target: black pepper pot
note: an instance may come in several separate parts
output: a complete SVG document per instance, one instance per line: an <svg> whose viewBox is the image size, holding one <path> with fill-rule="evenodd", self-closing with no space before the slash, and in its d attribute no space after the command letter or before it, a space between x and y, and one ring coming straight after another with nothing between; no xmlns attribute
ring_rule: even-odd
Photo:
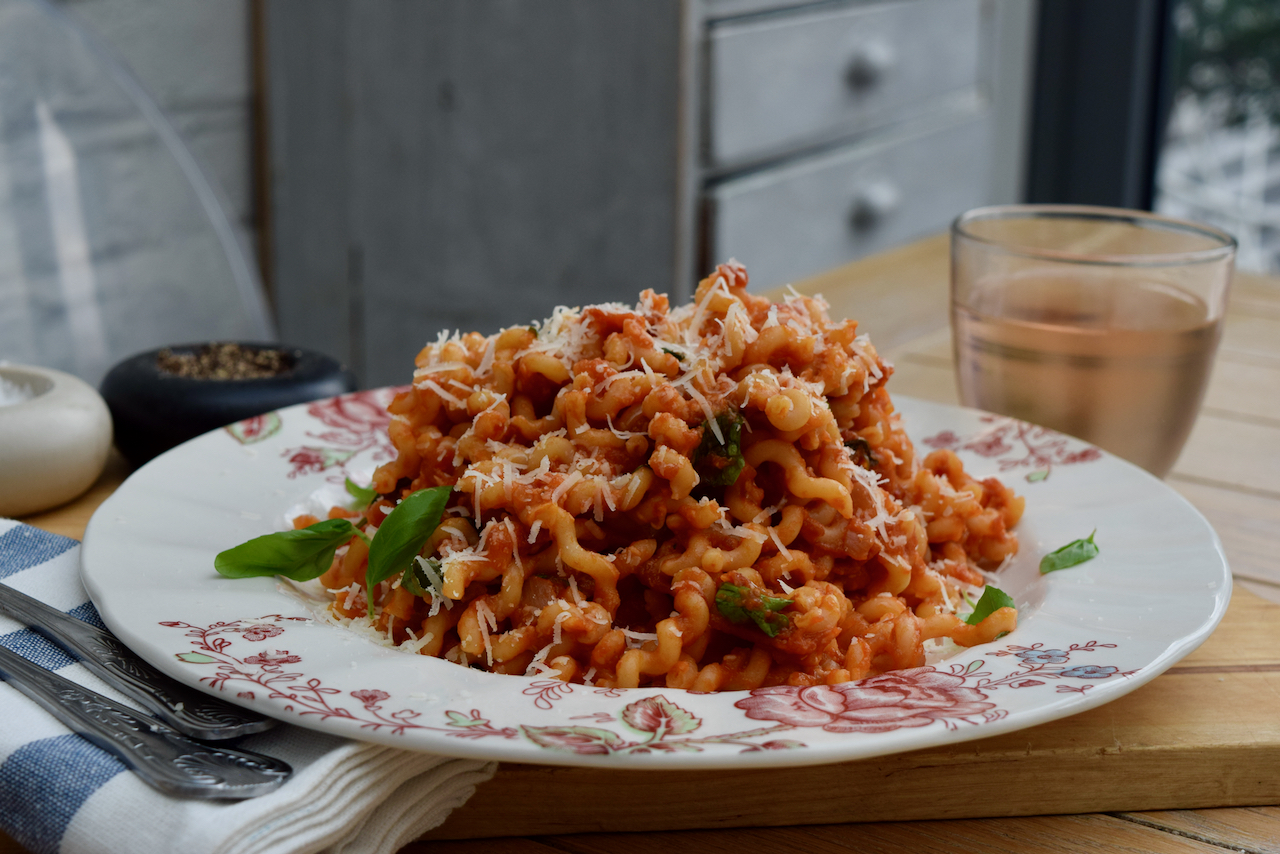
<svg viewBox="0 0 1280 854"><path fill-rule="evenodd" d="M240 420L296 404L352 392L358 387L354 375L333 358L313 351L262 343L238 342L238 347L251 354L271 354L275 372L268 376L237 379L184 375L162 368L162 355L172 363L172 356L192 358L211 345L203 344L178 345L137 354L115 365L104 378L99 389L111 412L117 448L135 468L161 453L196 436Z"/></svg>

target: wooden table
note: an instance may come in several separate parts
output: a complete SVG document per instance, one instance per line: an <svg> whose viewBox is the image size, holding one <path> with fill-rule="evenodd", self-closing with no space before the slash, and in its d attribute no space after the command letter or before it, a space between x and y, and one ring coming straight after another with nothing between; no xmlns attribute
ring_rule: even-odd
<svg viewBox="0 0 1280 854"><path fill-rule="evenodd" d="M1280 740L1280 604L1280 546L1280 279L1240 275L1236 282L1221 352L1203 412L1169 483L1197 506L1218 530L1239 583L1223 625L1201 648L1151 684L1099 709L1009 735L898 756L816 768L734 772L618 772L507 764L438 830L403 851L438 854L667 851L944 852L1222 852L1280 852ZM837 315L855 316L897 368L889 391L943 402L956 402L947 321L947 241L943 235L864 260L797 285L803 293L824 292ZM80 537L91 512L128 474L124 462L115 457L100 482L76 503L24 520L53 532ZM0 839L0 854L22 850L9 839Z"/></svg>

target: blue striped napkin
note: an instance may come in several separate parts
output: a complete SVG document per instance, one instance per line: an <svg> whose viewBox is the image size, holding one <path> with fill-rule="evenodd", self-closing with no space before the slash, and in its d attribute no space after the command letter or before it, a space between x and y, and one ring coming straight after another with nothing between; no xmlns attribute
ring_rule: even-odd
<svg viewBox="0 0 1280 854"><path fill-rule="evenodd" d="M443 757L352 741L285 725L238 742L243 747L275 756L291 764L296 774L275 793L246 801L203 801L169 797L148 787L113 757L75 735L10 686L0 685L0 827L33 854L90 854L127 851L137 854L213 854L217 852L284 854L327 851L354 854L391 853L440 823L494 773L497 764ZM79 542L0 518L0 580L81 619L101 626L100 619L79 581ZM0 643L88 688L134 706L47 640L20 624L0 616Z"/></svg>

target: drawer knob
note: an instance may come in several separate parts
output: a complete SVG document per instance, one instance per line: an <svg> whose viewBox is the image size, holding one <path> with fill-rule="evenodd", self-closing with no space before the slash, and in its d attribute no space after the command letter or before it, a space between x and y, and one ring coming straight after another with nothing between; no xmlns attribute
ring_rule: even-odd
<svg viewBox="0 0 1280 854"><path fill-rule="evenodd" d="M874 86L896 65L897 55L892 45L882 41L872 41L859 46L847 66L846 78L852 89L861 90Z"/></svg>
<svg viewBox="0 0 1280 854"><path fill-rule="evenodd" d="M867 231L876 227L896 211L901 203L901 193L891 181L879 180L867 184L858 190L855 195L850 217L852 226L859 231Z"/></svg>

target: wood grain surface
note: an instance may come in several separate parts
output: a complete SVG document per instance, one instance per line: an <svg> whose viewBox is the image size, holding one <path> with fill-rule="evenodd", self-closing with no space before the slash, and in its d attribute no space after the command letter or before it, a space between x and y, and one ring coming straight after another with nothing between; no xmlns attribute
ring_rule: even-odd
<svg viewBox="0 0 1280 854"><path fill-rule="evenodd" d="M867 854L1061 854L1068 852L1149 852L1153 854L1223 854L1223 846L1211 839L1184 836L1122 816L1081 815L1060 817L1032 817L999 820L954 820L785 828L770 828L634 834L608 833L512 840L509 847L495 848L493 839L482 843L420 842L403 849L403 854L474 854L481 851L502 851L511 854L632 854L661 851L665 854L740 854L744 851L801 852L808 854L835 854L840 851Z"/></svg>
<svg viewBox="0 0 1280 854"><path fill-rule="evenodd" d="M668 851L889 852L1220 852L1224 850L1280 854L1280 662L1280 603L1280 577L1280 489L1271 475L1280 469L1280 280L1240 275L1237 279L1223 344L1202 417L1168 481L1209 518L1221 537L1239 584L1223 624L1202 647L1150 684L1108 705L1040 727L945 748L816 768L729 772L627 773L507 764L439 829L404 852L439 854ZM862 326L897 366L890 391L946 402L955 400L946 312L947 242L941 236L866 260L797 286L802 292L824 291L835 313L877 319ZM89 494L63 508L25 521L77 538L96 505L118 485L127 470L118 458ZM13 841L0 838L0 854L22 851Z"/></svg>

